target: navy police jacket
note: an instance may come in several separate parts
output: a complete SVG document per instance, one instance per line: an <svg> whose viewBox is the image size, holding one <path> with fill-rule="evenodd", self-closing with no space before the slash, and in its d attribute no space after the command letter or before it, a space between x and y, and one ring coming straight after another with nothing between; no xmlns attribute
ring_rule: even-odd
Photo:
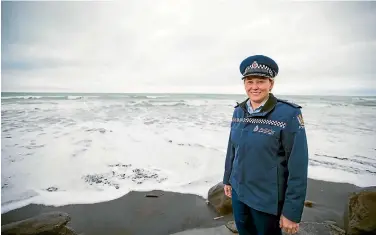
<svg viewBox="0 0 376 235"><path fill-rule="evenodd" d="M281 214L291 221L300 222L304 206L306 194L308 162L308 150L306 134L300 106L286 101L281 100L270 94L269 98L259 113L249 114L246 107L246 100L235 107L232 120L225 163L225 169L223 183L231 186L238 195L239 199L253 209L279 216Z"/></svg>

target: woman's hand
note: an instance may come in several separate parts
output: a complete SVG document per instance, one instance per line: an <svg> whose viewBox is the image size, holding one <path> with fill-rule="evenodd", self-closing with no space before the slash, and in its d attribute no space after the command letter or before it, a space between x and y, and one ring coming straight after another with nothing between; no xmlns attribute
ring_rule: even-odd
<svg viewBox="0 0 376 235"><path fill-rule="evenodd" d="M287 218L282 215L281 214L280 221L280 228L285 232L289 234L294 234L298 232L299 228L299 223L296 223L287 219Z"/></svg>
<svg viewBox="0 0 376 235"><path fill-rule="evenodd" d="M225 185L224 188L225 195L231 198L231 193L232 189L231 185Z"/></svg>

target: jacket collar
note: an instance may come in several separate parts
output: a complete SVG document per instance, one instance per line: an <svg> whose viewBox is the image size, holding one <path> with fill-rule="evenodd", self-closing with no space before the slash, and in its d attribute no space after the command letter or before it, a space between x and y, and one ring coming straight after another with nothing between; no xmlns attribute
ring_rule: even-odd
<svg viewBox="0 0 376 235"><path fill-rule="evenodd" d="M271 92L269 95L269 98L260 111L261 112L249 114L247 109L246 104L249 99L250 98L248 98L242 102L237 104L235 107L239 107L238 106L242 108L246 115L246 116L251 117L264 117L273 110L277 103L277 99Z"/></svg>

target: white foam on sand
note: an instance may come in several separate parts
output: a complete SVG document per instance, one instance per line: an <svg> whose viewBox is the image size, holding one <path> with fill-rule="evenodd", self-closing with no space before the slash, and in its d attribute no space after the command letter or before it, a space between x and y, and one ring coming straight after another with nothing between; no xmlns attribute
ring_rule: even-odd
<svg viewBox="0 0 376 235"><path fill-rule="evenodd" d="M36 103L29 100L3 103L2 119L2 213L33 203L37 204L57 206L81 203L95 203L116 199L133 190L146 191L156 189L195 194L206 198L208 189L222 180L230 121L235 101L230 99L186 100L181 98L153 96L149 98L144 99L106 100L94 99L40 100ZM376 161L371 136L374 127L363 124L364 130L358 130L353 124L351 107L346 116L345 124L338 123L338 119L322 120L322 114L329 111L324 108L307 107L304 114L309 138L310 163L309 176L316 179L338 182L347 182L362 186L375 184ZM340 105L337 112L331 108L331 112L346 113ZM330 122L332 126L322 125L323 121ZM359 132L354 137L354 130Z"/></svg>
<svg viewBox="0 0 376 235"><path fill-rule="evenodd" d="M145 191L155 189L179 189L193 182L205 181L210 169L219 176L223 168L223 158L226 133L208 129L204 131L205 125L198 126L187 124L186 128L179 128L179 117L173 117L162 119L144 112L136 113L132 118L127 120L123 117L121 121L106 120L108 116L104 112L98 113L92 119L84 114L79 105L75 104L76 113L66 107L67 103L61 103L60 107L54 107L61 117L58 121L55 113L51 113L46 117L30 108L28 116L28 120L34 120L33 124L29 123L22 128L13 129L10 139L4 138L2 178L8 182L3 189L2 200L2 213L31 203L58 206L68 204L101 202L118 198L132 190ZM191 193L202 194L203 188L209 188L211 183L207 182L202 189L191 189ZM28 197L22 196L24 191L34 192ZM29 127L34 126L35 131ZM82 113L79 118L77 113ZM12 126L18 126L17 122ZM91 105L92 110L96 108Z"/></svg>

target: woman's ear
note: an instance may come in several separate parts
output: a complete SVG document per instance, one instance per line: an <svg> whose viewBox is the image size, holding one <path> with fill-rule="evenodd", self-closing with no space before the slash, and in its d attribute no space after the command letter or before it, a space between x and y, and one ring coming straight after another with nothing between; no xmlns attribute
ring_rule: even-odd
<svg viewBox="0 0 376 235"><path fill-rule="evenodd" d="M274 85L274 80L270 79L271 85L271 86L269 90L270 91L273 89Z"/></svg>

